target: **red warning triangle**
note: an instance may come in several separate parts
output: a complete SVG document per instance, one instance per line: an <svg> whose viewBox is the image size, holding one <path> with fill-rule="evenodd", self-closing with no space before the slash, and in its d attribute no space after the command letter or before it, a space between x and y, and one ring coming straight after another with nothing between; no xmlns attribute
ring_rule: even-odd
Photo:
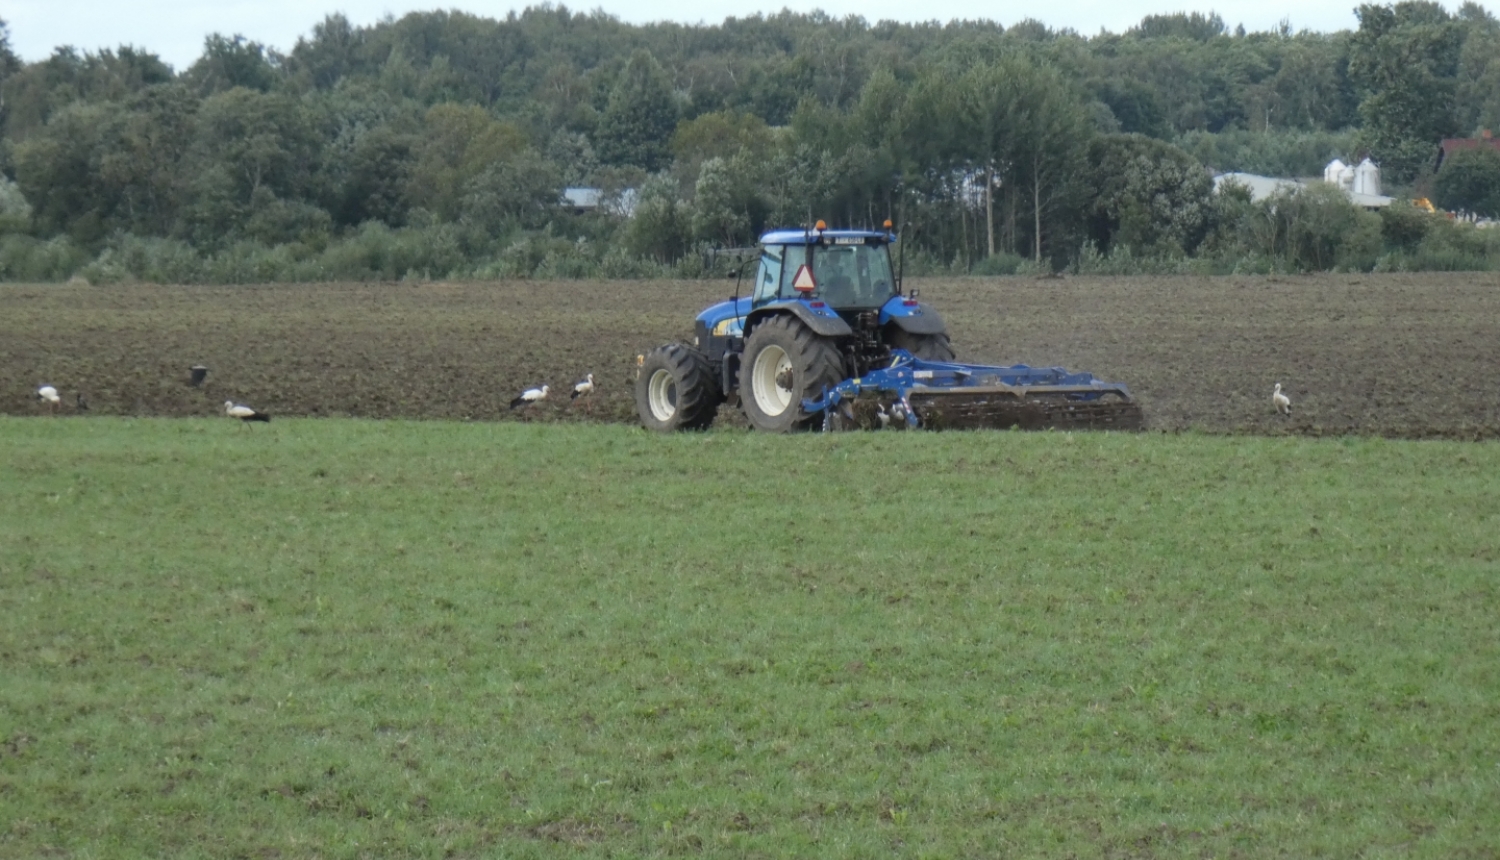
<svg viewBox="0 0 1500 860"><path fill-rule="evenodd" d="M804 264L799 267L794 278L793 285L794 289L801 292L813 292L817 287L810 265Z"/></svg>

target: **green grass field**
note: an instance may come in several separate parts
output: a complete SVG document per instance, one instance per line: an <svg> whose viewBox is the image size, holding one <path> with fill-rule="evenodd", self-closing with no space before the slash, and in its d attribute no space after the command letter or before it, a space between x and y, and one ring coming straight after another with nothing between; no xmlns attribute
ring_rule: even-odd
<svg viewBox="0 0 1500 860"><path fill-rule="evenodd" d="M246 429L226 420L0 419L0 856L145 857L1496 857L1500 840L1500 444L1150 435L898 434L774 437L730 431L666 438L619 426L288 420Z"/></svg>

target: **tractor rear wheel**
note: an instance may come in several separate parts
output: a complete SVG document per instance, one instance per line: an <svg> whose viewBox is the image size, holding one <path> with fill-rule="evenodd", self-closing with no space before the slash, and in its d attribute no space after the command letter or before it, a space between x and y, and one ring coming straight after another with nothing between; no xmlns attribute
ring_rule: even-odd
<svg viewBox="0 0 1500 860"><path fill-rule="evenodd" d="M888 329L887 343L890 347L904 349L918 359L942 362L952 362L956 358L948 333L926 334L914 334L901 329L892 323Z"/></svg>
<svg viewBox="0 0 1500 860"><path fill-rule="evenodd" d="M712 424L722 395L711 364L704 354L693 348L674 343L658 347L644 357L635 386L635 398L640 418L646 428L663 432L705 429Z"/></svg>
<svg viewBox="0 0 1500 860"><path fill-rule="evenodd" d="M845 380L844 361L833 341L818 335L792 315L779 315L763 322L747 337L739 384L741 398L747 417L757 429L773 432L787 432L810 427L821 418L821 414L809 414L801 408L803 399L822 399L825 388L830 389Z"/></svg>

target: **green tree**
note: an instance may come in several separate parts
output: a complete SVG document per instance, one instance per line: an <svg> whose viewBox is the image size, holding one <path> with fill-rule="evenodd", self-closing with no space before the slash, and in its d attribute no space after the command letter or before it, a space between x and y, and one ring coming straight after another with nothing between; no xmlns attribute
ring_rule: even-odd
<svg viewBox="0 0 1500 860"><path fill-rule="evenodd" d="M1356 11L1361 25L1351 40L1349 74L1365 93L1358 110L1363 120L1362 141L1380 162L1386 179L1394 183L1410 182L1434 158L1436 143L1457 131L1454 99L1463 35L1462 27L1437 3L1409 0L1390 6L1363 4Z"/></svg>
<svg viewBox="0 0 1500 860"><path fill-rule="evenodd" d="M1126 245L1135 253L1174 255L1192 252L1203 239L1211 225L1212 201L1212 179L1197 161L1175 146L1139 135L1111 135L1095 138L1088 150L1092 196L1088 209L1090 237L1100 251L1107 253L1113 246Z"/></svg>
<svg viewBox="0 0 1500 860"><path fill-rule="evenodd" d="M1458 15L1466 30L1459 66L1456 97L1457 124L1460 130L1475 131L1488 128L1500 128L1500 23L1484 8L1473 2L1465 2Z"/></svg>
<svg viewBox="0 0 1500 860"><path fill-rule="evenodd" d="M670 155L669 143L678 121L678 107L669 81L661 66L648 50L637 50L625 66L602 114L594 138L595 148L602 162L610 165L638 167L653 173L668 165Z"/></svg>
<svg viewBox="0 0 1500 860"><path fill-rule="evenodd" d="M15 150L16 177L21 193L32 203L34 216L43 234L69 233L77 240L90 243L102 237L118 199L101 177L100 165L112 127L119 121L122 111L118 105L80 103L67 106L56 113L41 131L19 144Z"/></svg>
<svg viewBox="0 0 1500 860"><path fill-rule="evenodd" d="M109 129L99 163L100 177L118 201L114 226L142 235L168 235L175 229L190 186L187 158L195 135L199 100L184 86L174 83L154 86L137 93L127 104L127 109Z"/></svg>
<svg viewBox="0 0 1500 860"><path fill-rule="evenodd" d="M700 167L706 160L714 158L728 159L745 149L758 156L765 156L773 144L773 134L762 118L749 114L723 111L703 114L693 119L680 121L670 140L671 150L680 169L689 176L696 176Z"/></svg>
<svg viewBox="0 0 1500 860"><path fill-rule="evenodd" d="M226 91L237 87L260 92L269 91L277 82L281 56L238 34L231 38L215 33L206 37L203 54L184 74L185 80L204 95Z"/></svg>
<svg viewBox="0 0 1500 860"><path fill-rule="evenodd" d="M562 180L557 166L528 148L504 160L493 162L472 179L464 196L462 221L492 236L500 235L513 228L540 228L556 216L561 199Z"/></svg>
<svg viewBox="0 0 1500 860"><path fill-rule="evenodd" d="M676 183L666 176L659 176L649 181L641 188L634 212L624 228L624 239L627 250L636 256L670 264L680 259L690 245L692 236L692 210L678 199Z"/></svg>
<svg viewBox="0 0 1500 860"><path fill-rule="evenodd" d="M378 220L395 227L406 222L409 184L422 123L422 111L416 102L385 92L367 80L348 80L315 97L322 118L323 154L320 173L314 180L316 193L337 224L350 227L370 220Z"/></svg>
<svg viewBox="0 0 1500 860"><path fill-rule="evenodd" d="M323 21L315 25L310 39L299 38L286 62L289 72L306 80L310 85L322 89L330 89L358 68L368 31L354 28L346 16L340 12L325 17Z"/></svg>
<svg viewBox="0 0 1500 860"><path fill-rule="evenodd" d="M19 58L14 54L10 45L9 25L4 19L0 17L0 84L10 74L17 70L21 65Z"/></svg>
<svg viewBox="0 0 1500 860"><path fill-rule="evenodd" d="M1067 243L1050 241L1075 217L1081 188L1076 179L1082 172L1091 128L1080 94L1054 69L1033 63L1021 57L1009 57L991 64L973 68L956 83L958 126L948 133L960 147L955 153L968 174L973 174L983 192L987 253L995 253L994 190L1002 193L1006 232L1030 232L1030 242L1024 250L1039 262L1048 246L1061 251ZM1024 226L1015 222L1018 211L1026 214Z"/></svg>
<svg viewBox="0 0 1500 860"><path fill-rule="evenodd" d="M260 92L237 87L204 99L198 113L195 138L189 158L192 172L192 204L186 209L183 231L200 244L215 245L234 238L257 211L280 202L303 202L312 195L311 180L317 173L321 148L317 120L307 104L286 94ZM279 210L271 216L274 221L307 220L301 212L289 214Z"/></svg>
<svg viewBox="0 0 1500 860"><path fill-rule="evenodd" d="M702 162L695 188L693 207L693 223L696 236L719 247L743 247L752 244L755 239L752 230L756 216L765 208L757 193L753 157L743 151L730 158L712 157Z"/></svg>
<svg viewBox="0 0 1500 860"><path fill-rule="evenodd" d="M1491 218L1500 218L1500 151L1487 147L1458 151L1446 158L1433 182L1433 197L1435 202L1444 209L1469 212Z"/></svg>
<svg viewBox="0 0 1500 860"><path fill-rule="evenodd" d="M445 220L458 220L464 209L464 197L469 192L471 183L494 164L504 162L529 149L530 145L524 133L512 124L501 122L481 107L470 105L440 104L426 112L409 183L409 198L413 206L423 207Z"/></svg>
<svg viewBox="0 0 1500 860"><path fill-rule="evenodd" d="M1224 21L1219 15L1212 13L1206 16L1200 13L1195 12L1190 14L1180 13L1146 16L1137 27L1131 30L1131 34L1143 38L1176 38L1197 41L1208 41L1216 37L1223 36L1227 31Z"/></svg>

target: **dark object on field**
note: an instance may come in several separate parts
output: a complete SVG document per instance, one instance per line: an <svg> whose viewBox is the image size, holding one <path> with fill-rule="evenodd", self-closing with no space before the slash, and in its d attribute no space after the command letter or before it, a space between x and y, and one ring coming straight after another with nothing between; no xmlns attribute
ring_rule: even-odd
<svg viewBox="0 0 1500 860"><path fill-rule="evenodd" d="M532 404L540 401L546 399L549 392L549 386L544 384L538 388L531 388L524 391L510 402L509 408L513 410L519 407Z"/></svg>
<svg viewBox="0 0 1500 860"><path fill-rule="evenodd" d="M189 384L193 387L201 387L203 384L209 371L208 367L199 364L191 367L190 370L191 375Z"/></svg>
<svg viewBox="0 0 1500 860"><path fill-rule="evenodd" d="M87 401L80 392L76 394L76 407L78 411L87 411L89 408Z"/></svg>
<svg viewBox="0 0 1500 860"><path fill-rule="evenodd" d="M254 422L264 422L268 423L271 419L269 415L242 404L236 404L232 401L225 401L225 411L227 416L241 419L243 423Z"/></svg>
<svg viewBox="0 0 1500 860"><path fill-rule="evenodd" d="M957 364L945 322L935 310L917 300L916 289L903 294L901 265L892 266L889 248L897 239L889 220L882 230L829 230L821 220L813 228L772 230L761 237L762 253L751 296L716 303L698 315L693 345L669 344L639 357L635 401L644 426L661 431L702 429L713 422L718 405L737 398L752 426L770 432L888 427L1140 430L1143 414L1126 386L1058 368ZM852 408L856 401L875 401L878 407L863 421Z"/></svg>

